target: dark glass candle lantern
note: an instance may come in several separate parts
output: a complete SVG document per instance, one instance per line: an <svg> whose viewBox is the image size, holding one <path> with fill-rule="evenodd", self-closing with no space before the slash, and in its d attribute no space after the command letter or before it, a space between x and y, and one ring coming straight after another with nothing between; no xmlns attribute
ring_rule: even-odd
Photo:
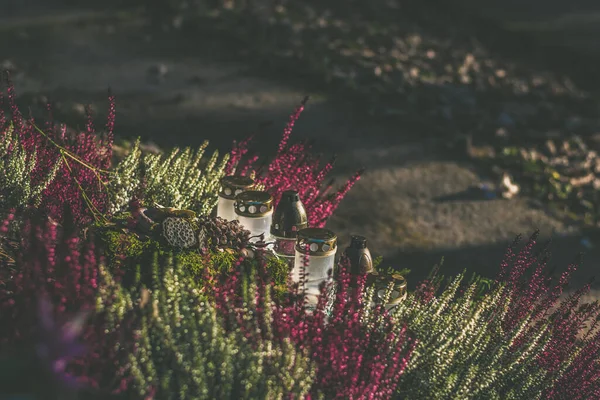
<svg viewBox="0 0 600 400"><path fill-rule="evenodd" d="M293 190L284 191L281 198L274 212L270 232L274 240L274 250L277 255L287 261L292 269L294 265L296 239L299 231L308 227L307 216L305 209L300 199L298 191Z"/></svg>
<svg viewBox="0 0 600 400"><path fill-rule="evenodd" d="M348 257L350 264L350 268L349 273L354 277L361 275L370 274L374 272L374 270L371 253L367 247L367 240L364 236L356 235L352 235L350 246L345 249L344 254ZM351 286L355 286L356 280L352 278L351 282Z"/></svg>

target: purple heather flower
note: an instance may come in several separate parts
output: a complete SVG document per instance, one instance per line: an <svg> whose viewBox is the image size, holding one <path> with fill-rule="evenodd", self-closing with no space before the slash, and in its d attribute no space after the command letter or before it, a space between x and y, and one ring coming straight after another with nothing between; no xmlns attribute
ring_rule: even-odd
<svg viewBox="0 0 600 400"><path fill-rule="evenodd" d="M387 311L380 307L376 312L379 323L370 327L365 326L362 321L362 297L366 276L357 277L357 288L350 293L349 286L352 277L348 271L348 259L342 259L339 265L340 271L339 282L330 316L326 315L328 299L327 285L323 285L317 305L310 310L303 301L304 295L297 296L295 285L302 285L302 280L289 288L290 296L268 305L272 318L271 332L275 341L289 340L300 349L308 349L311 359L317 367L315 381L307 398L321 394L328 398L391 398L401 375L403 374L417 342L408 333L406 328L396 330ZM259 329L244 320L247 310L244 305L242 272L238 269L224 285L213 288L218 309L225 318L228 329L242 329L249 341L269 330ZM257 286L255 294L256 304L260 304L270 283L263 251L257 251L259 263L255 280ZM255 321L263 321L265 309L257 308Z"/></svg>
<svg viewBox="0 0 600 400"><path fill-rule="evenodd" d="M44 181L47 173L59 161L63 162L56 175L43 192L39 208L56 221L62 222L65 203L69 204L76 222L81 225L91 222L96 215L106 213L108 196L104 186L108 180L107 174L103 172L111 166L115 108L115 97L109 93L109 107L105 133L101 136L95 133L90 111L89 113L85 131L78 134L66 134L66 127L54 127L51 111L47 122L39 125L45 130L38 128L33 117L24 119L16 103L16 97L13 84L7 81L7 99L0 95L0 109L8 106L15 133L18 137L21 144L28 153L36 152L36 164L30 176L32 184L37 185ZM8 121L5 115L0 113L0 142L4 142L3 129Z"/></svg>
<svg viewBox="0 0 600 400"><path fill-rule="evenodd" d="M328 219L348 192L360 178L364 170L359 170L351 177L335 192L329 193L333 185L333 181L326 184L325 179L332 169L335 161L335 157L323 165L321 157L313 154L311 144L302 142L289 145L290 135L295 124L304 109L307 99L306 97L290 116L279 144L276 156L264 166L256 166L259 157L255 155L243 161L252 137L239 143L234 142L234 147L231 151L231 156L225 170L227 174L238 173L244 176L253 172L256 174L255 182L264 186L273 197L274 205L278 203L284 191L294 189L298 191L307 213L309 226L314 227L323 227Z"/></svg>

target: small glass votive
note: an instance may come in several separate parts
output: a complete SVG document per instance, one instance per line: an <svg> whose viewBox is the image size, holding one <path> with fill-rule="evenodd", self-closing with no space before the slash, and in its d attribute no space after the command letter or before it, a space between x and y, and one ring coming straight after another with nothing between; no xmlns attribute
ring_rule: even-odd
<svg viewBox="0 0 600 400"><path fill-rule="evenodd" d="M320 285L324 282L329 282L332 278L332 272L335 262L335 256L337 249L337 237L335 233L330 230L322 228L306 228L298 232L295 250L295 260L291 278L295 282L300 282L302 270L307 276L304 280L304 289L306 298L310 307L316 306L320 292Z"/></svg>
<svg viewBox="0 0 600 400"><path fill-rule="evenodd" d="M255 243L261 240L259 236L262 234L266 243L270 236L270 230L273 214L273 197L265 191L255 191L251 190L240 193L236 198L234 204L235 213L241 225L251 233L251 242Z"/></svg>
<svg viewBox="0 0 600 400"><path fill-rule="evenodd" d="M218 196L217 212L217 216L229 221L236 220L238 216L235 214L234 205L236 196L244 191L251 190L255 184L254 180L249 177L243 176L226 176L221 179L221 189Z"/></svg>

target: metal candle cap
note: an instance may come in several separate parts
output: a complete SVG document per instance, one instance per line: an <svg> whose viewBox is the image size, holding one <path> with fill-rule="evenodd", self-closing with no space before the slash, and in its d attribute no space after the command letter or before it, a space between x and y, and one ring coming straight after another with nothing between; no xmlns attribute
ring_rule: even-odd
<svg viewBox="0 0 600 400"><path fill-rule="evenodd" d="M300 199L298 191L292 190L288 190L283 193L274 213L270 232L274 236L284 238L296 238L298 231L307 228L308 224L306 211Z"/></svg>
<svg viewBox="0 0 600 400"><path fill-rule="evenodd" d="M253 179L249 177L243 176L226 176L220 179L221 189L219 193L221 197L233 200L235 199L237 195L245 191L252 189L255 183Z"/></svg>
<svg viewBox="0 0 600 400"><path fill-rule="evenodd" d="M298 252L312 256L328 256L336 253L337 247L337 236L333 231L322 228L305 228L298 232L296 243L296 249Z"/></svg>
<svg viewBox="0 0 600 400"><path fill-rule="evenodd" d="M273 197L268 193L264 191L254 191L250 190L238 194L235 198L234 208L237 215L253 218L266 216L273 208Z"/></svg>
<svg viewBox="0 0 600 400"><path fill-rule="evenodd" d="M366 237L358 235L352 235L351 238L351 242L350 247L356 249L363 249L367 247L367 241Z"/></svg>

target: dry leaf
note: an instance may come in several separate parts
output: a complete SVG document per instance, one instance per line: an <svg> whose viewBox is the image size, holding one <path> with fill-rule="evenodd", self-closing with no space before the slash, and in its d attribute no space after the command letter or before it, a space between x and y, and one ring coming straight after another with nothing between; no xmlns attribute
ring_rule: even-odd
<svg viewBox="0 0 600 400"><path fill-rule="evenodd" d="M519 186L513 183L511 178L509 174L505 172L503 175L502 184L502 186L504 190L502 190L502 197L507 198L505 199L510 199L514 197L518 194L520 190Z"/></svg>

